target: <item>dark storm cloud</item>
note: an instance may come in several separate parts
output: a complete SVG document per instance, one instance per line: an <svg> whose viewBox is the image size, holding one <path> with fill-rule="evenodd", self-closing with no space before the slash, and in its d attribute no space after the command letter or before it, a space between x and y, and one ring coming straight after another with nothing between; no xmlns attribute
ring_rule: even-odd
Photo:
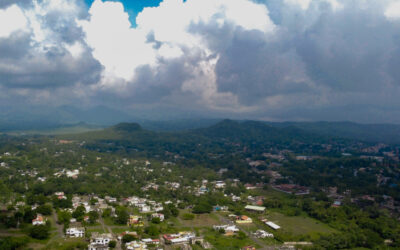
<svg viewBox="0 0 400 250"><path fill-rule="evenodd" d="M59 9L48 11L42 18L42 24L49 37L38 43L32 30L16 32L5 38L0 38L0 86L3 92L9 89L27 89L49 91L63 99L60 89L80 94L86 102L124 108L147 109L151 112L177 112L249 118L285 120L353 120L367 122L400 122L400 118L395 118L400 111L400 20L389 20L384 13L390 1L340 0L335 8L329 0L312 0L307 7L298 5L295 0L258 0L268 7L270 17L276 27L272 32L246 28L218 12L205 21L189 23L187 31L199 38L202 44L197 47L180 41L157 41L157 34L147 33L147 41L157 53L165 45L175 46L182 50L182 55L170 58L157 57L156 63L136 66L134 78L129 80L111 76L104 77L106 71L85 38L86 34L75 20L84 19L89 15L82 1L78 1L76 11L68 12ZM83 51L79 56L71 55L67 47L80 43ZM18 1L20 7L31 9L30 1ZM4 1L0 2L0 8L5 8L15 1ZM217 57L215 68L210 66Z"/></svg>
<svg viewBox="0 0 400 250"><path fill-rule="evenodd" d="M0 3L0 9L9 7L9 6L13 4L17 4L24 7L32 6L33 1L31 0L1 0Z"/></svg>
<svg viewBox="0 0 400 250"><path fill-rule="evenodd" d="M99 62L92 57L91 50L84 44L82 31L75 23L76 14L72 13L63 15L62 10L50 10L36 20L41 23L41 28L47 35L43 41L36 41L34 31L27 28L12 33L7 37L0 38L0 85L7 88L48 89L75 85L76 83L83 84L93 84L99 81L102 68ZM68 51L66 46L72 46L77 42L82 44L82 54L75 57ZM28 5L24 2L15 2L30 12L34 6Z"/></svg>

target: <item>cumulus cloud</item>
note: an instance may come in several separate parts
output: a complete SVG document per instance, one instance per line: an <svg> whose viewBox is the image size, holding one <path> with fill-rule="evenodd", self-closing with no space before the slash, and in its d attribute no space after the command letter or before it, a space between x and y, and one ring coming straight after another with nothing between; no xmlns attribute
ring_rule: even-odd
<svg viewBox="0 0 400 250"><path fill-rule="evenodd" d="M0 9L0 23L4 24L0 27L0 37L7 37L11 35L12 33L25 28L27 24L27 20L20 8L16 5L13 5L4 10ZM3 25L7 23L9 25Z"/></svg>
<svg viewBox="0 0 400 250"><path fill-rule="evenodd" d="M387 18L392 19L400 19L400 1L395 1L391 3L390 3L384 13Z"/></svg>
<svg viewBox="0 0 400 250"><path fill-rule="evenodd" d="M115 106L122 109L171 110L246 118L293 119L305 120L321 119L371 121L376 122L397 121L391 114L398 114L400 103L395 96L400 92L400 41L399 37L400 4L398 0L367 1L359 0L163 0L158 7L145 8L136 18L136 27L131 26L129 12L122 2L97 0L87 9L81 0L47 0L21 1L3 1L0 5L0 22L10 24L0 26L0 88L14 96L32 96L32 103L46 100L50 103L78 101ZM384 115L376 115L381 111Z"/></svg>
<svg viewBox="0 0 400 250"><path fill-rule="evenodd" d="M94 84L99 80L100 64L92 57L90 49L83 41L83 35L75 23L75 19L81 14L80 7L74 1L52 0L45 0L41 1L33 1L31 5L17 4L10 5L4 9L0 9L0 23L8 23L0 27L0 49L1 53L0 60L0 84L9 88L15 88L26 89L24 93L30 89L42 89L44 93L48 89L81 84Z"/></svg>

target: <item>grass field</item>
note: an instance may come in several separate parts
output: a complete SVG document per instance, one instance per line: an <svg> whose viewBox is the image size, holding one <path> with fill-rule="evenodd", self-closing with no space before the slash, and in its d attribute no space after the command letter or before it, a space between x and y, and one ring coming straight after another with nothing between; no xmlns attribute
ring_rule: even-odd
<svg viewBox="0 0 400 250"><path fill-rule="evenodd" d="M181 218L180 217L180 222L181 226L186 227L211 227L219 223L219 221L218 217L212 214L197 214L193 220L184 220ZM181 215L183 214L182 212Z"/></svg>
<svg viewBox="0 0 400 250"><path fill-rule="evenodd" d="M286 216L282 214L275 212L271 212L267 215L267 219L275 223L281 227L280 231L281 230L290 233L294 235L302 235L316 233L332 233L337 231L327 225L308 217L298 216Z"/></svg>
<svg viewBox="0 0 400 250"><path fill-rule="evenodd" d="M112 232L115 234L121 234L123 232L128 231L132 231L132 229L131 228L127 226L123 226L119 227L115 226L116 227L111 227Z"/></svg>
<svg viewBox="0 0 400 250"><path fill-rule="evenodd" d="M89 232L94 232L103 233L107 233L100 227L87 227L86 231Z"/></svg>
<svg viewBox="0 0 400 250"><path fill-rule="evenodd" d="M240 239L234 236L225 236L221 234L215 232L210 229L205 233L205 240L206 240L212 244L215 249L227 249L225 250L232 249L241 249L242 247L251 245L257 247L258 247L250 238Z"/></svg>

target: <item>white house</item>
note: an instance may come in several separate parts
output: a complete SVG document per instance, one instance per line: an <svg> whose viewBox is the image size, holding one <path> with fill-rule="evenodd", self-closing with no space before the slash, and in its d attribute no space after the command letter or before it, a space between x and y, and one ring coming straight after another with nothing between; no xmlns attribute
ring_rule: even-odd
<svg viewBox="0 0 400 250"><path fill-rule="evenodd" d="M131 241L133 242L129 242L125 244L125 248L128 250L136 250L147 249L147 245L144 243L136 241Z"/></svg>
<svg viewBox="0 0 400 250"><path fill-rule="evenodd" d="M164 215L160 213L153 213L151 216L151 218L158 218L161 220L159 221L164 221Z"/></svg>
<svg viewBox="0 0 400 250"><path fill-rule="evenodd" d="M108 246L109 243L112 239L113 238L111 234L100 234L95 232L95 233L92 234L91 241L89 246L89 250L98 250L109 249Z"/></svg>
<svg viewBox="0 0 400 250"><path fill-rule="evenodd" d="M32 225L36 226L37 225L44 225L46 222L42 215L39 214L38 213L36 218L32 220Z"/></svg>
<svg viewBox="0 0 400 250"><path fill-rule="evenodd" d="M244 207L246 208L245 209L249 211L262 212L264 212L266 208L262 206L258 206L248 205Z"/></svg>
<svg viewBox="0 0 400 250"><path fill-rule="evenodd" d="M220 230L222 229L226 231L224 232L231 232L236 233L234 232L239 232L239 229L235 226L237 225L214 225L213 228L215 230Z"/></svg>
<svg viewBox="0 0 400 250"><path fill-rule="evenodd" d="M269 233L263 230L258 230L254 233L255 237L260 238L272 238L275 236L271 233Z"/></svg>
<svg viewBox="0 0 400 250"><path fill-rule="evenodd" d="M151 212L151 210L150 206L146 205L142 205L144 206L140 206L139 209L140 212L143 213Z"/></svg>
<svg viewBox="0 0 400 250"><path fill-rule="evenodd" d="M85 229L83 228L68 228L66 231L66 236L73 238L84 237L85 231Z"/></svg>
<svg viewBox="0 0 400 250"><path fill-rule="evenodd" d="M71 171L67 170L66 175L68 177L73 178L77 178L79 174L79 170L77 169Z"/></svg>
<svg viewBox="0 0 400 250"><path fill-rule="evenodd" d="M215 188L221 189L219 188L225 188L226 185L225 182L221 181L217 181L215 184Z"/></svg>
<svg viewBox="0 0 400 250"><path fill-rule="evenodd" d="M272 222L268 221L266 221L268 222L264 223L273 229L276 230L280 229L280 226L279 226Z"/></svg>

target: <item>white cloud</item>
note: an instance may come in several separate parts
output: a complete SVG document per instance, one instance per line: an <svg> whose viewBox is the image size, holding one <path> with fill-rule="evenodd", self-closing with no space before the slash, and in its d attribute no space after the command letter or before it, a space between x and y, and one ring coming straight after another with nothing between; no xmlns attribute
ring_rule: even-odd
<svg viewBox="0 0 400 250"><path fill-rule="evenodd" d="M158 50L158 56L159 56L163 58L169 59L173 58L177 58L183 55L183 51L178 47L173 47L167 44L163 44Z"/></svg>
<svg viewBox="0 0 400 250"><path fill-rule="evenodd" d="M295 5L299 6L302 10L308 10L311 5L311 4L315 3L326 2L330 4L333 10L339 10L343 8L344 7L343 4L336 0L284 0L285 3L289 5Z"/></svg>
<svg viewBox="0 0 400 250"><path fill-rule="evenodd" d="M308 9L312 0L284 0L285 3L291 5L297 5L302 8L300 9L306 10Z"/></svg>
<svg viewBox="0 0 400 250"><path fill-rule="evenodd" d="M71 45L67 44L64 45L65 47L68 51L75 59L79 59L83 52L84 52L84 48L82 44L79 42L75 42L75 43Z"/></svg>
<svg viewBox="0 0 400 250"><path fill-rule="evenodd" d="M199 26L223 30L224 26L233 27L233 31L236 29L261 32L266 35L273 33L276 27L269 17L268 8L262 4L257 4L248 0L186 0L165 0L157 7L145 8L136 18L137 27L132 29L128 14L124 12L123 5L118 2L104 2L100 0L96 0L89 9L90 19L86 21L78 21L86 36L86 43L93 48L93 55L103 65L105 69L101 83L101 88L113 87L117 86L121 87L140 84L136 83L135 72L140 66L149 66L155 70L159 70L160 60L169 60L184 57L188 60L199 60L185 66L187 72L192 72L190 78L184 82L176 83L182 85L182 91L189 91L200 97L206 105L216 107L220 104L236 98L231 92L219 93L215 79L215 66L217 62L214 58L218 58L219 51L213 50L208 43L209 34L197 31Z"/></svg>
<svg viewBox="0 0 400 250"><path fill-rule="evenodd" d="M400 48L396 37L400 15L400 0L269 0L263 5L261 0L163 0L159 7L145 8L137 17L137 27L132 27L129 15L119 1L95 0L88 13L81 0L48 0L16 1L12 3L0 10L0 86L2 94L18 95L27 99L62 102L66 95L89 103L94 102L128 107L149 105L155 108L167 106L225 114L256 114L260 117L284 118L291 112L299 117L305 115L296 113L305 107L310 110L309 117L314 117L314 110L326 110L331 107L358 104L365 106L390 100L393 109L399 109L400 103L395 97L400 91L399 83Z"/></svg>
<svg viewBox="0 0 400 250"><path fill-rule="evenodd" d="M27 20L22 11L17 5L13 5L4 10L0 9L0 37L8 37L12 33L19 30L25 29L27 24Z"/></svg>
<svg viewBox="0 0 400 250"><path fill-rule="evenodd" d="M268 10L265 5L255 3L248 0L189 0L185 2L182 0L164 0L159 7L146 8L138 15L137 20L138 28L150 33L154 33L155 39L161 42L177 42L189 46L199 46L201 42L198 38L189 32L190 25L205 24L215 21L221 25L229 22L248 30L257 30L265 32L270 32L274 30L275 26L269 17Z"/></svg>
<svg viewBox="0 0 400 250"><path fill-rule="evenodd" d="M389 19L394 20L396 19L400 19L400 1L393 1L395 2L390 3L387 8L384 14Z"/></svg>
<svg viewBox="0 0 400 250"><path fill-rule="evenodd" d="M89 11L90 17L89 21L80 21L79 23L86 35L86 41L89 46L93 48L93 55L105 68L106 74L115 74L116 77L121 77L127 80L131 80L134 75L134 70L141 65L153 64L155 61L155 54L150 44L146 43L146 34L140 30L132 28L129 19L129 15L125 12L122 4L118 2L103 2L100 0L96 0L92 5Z"/></svg>

